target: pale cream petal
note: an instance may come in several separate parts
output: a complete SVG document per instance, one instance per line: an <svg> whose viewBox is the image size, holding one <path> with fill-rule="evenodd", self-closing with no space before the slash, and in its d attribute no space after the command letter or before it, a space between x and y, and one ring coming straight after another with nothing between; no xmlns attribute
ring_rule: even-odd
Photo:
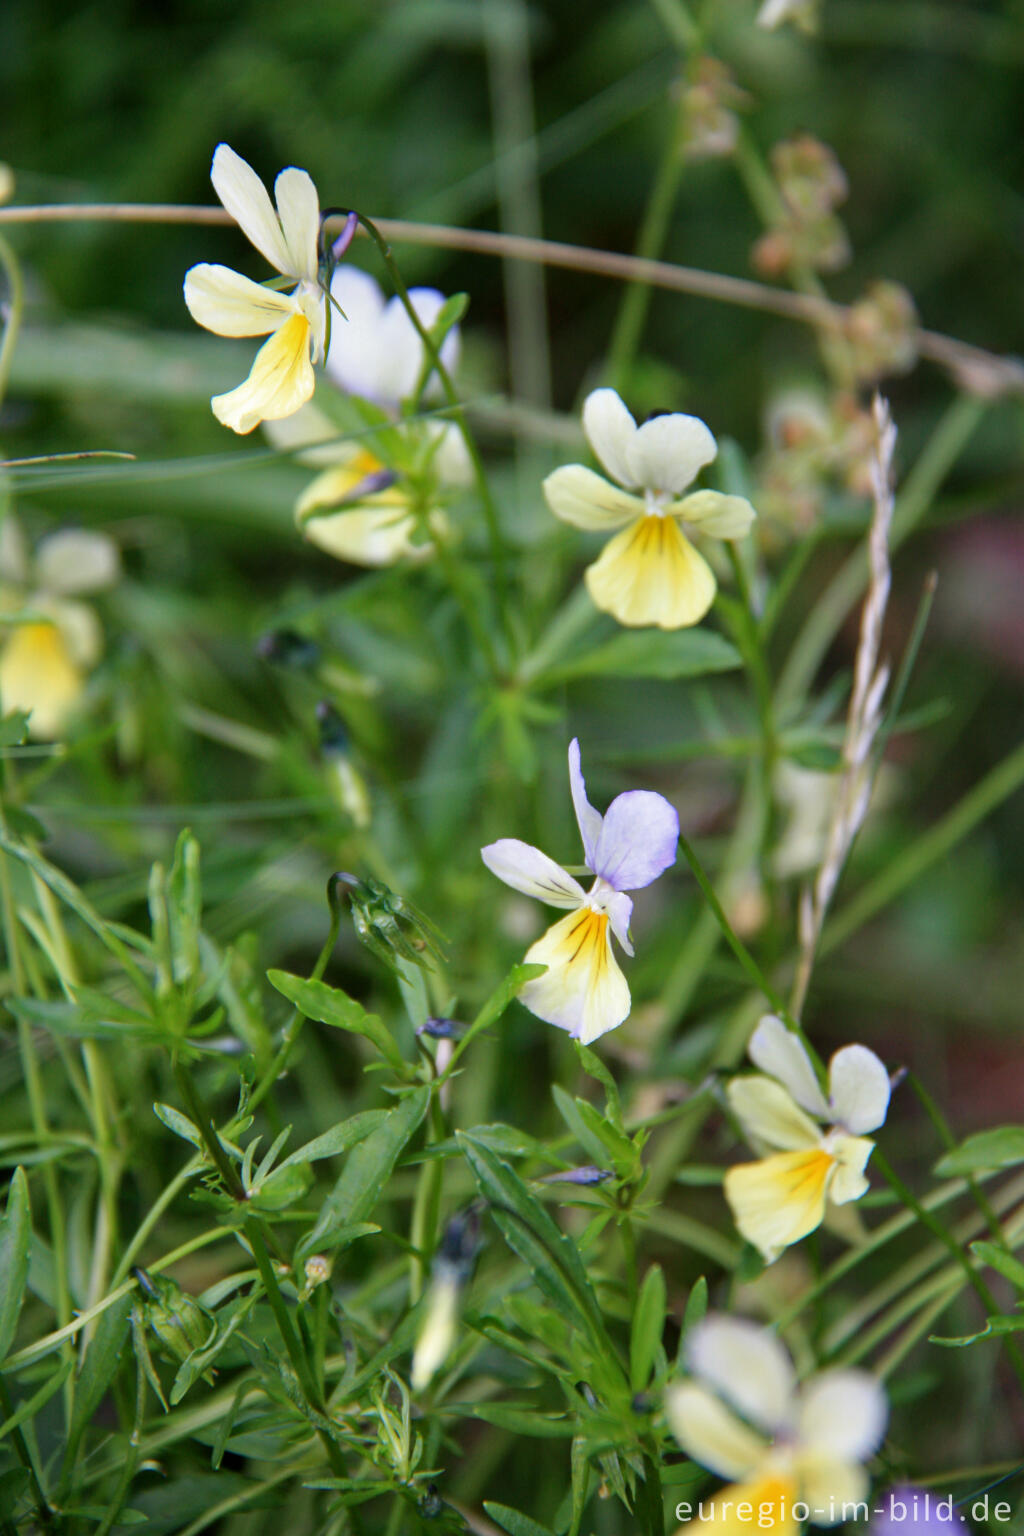
<svg viewBox="0 0 1024 1536"><path fill-rule="evenodd" d="M733 1078L726 1090L730 1106L741 1121L744 1130L755 1146L789 1151L816 1148L821 1140L820 1129L798 1106L788 1091L772 1079L758 1074Z"/></svg>
<svg viewBox="0 0 1024 1536"><path fill-rule="evenodd" d="M725 540L740 539L746 535L756 517L754 509L746 499L738 496L721 494L710 490L701 490L669 505L666 511L698 529L703 534Z"/></svg>
<svg viewBox="0 0 1024 1536"><path fill-rule="evenodd" d="M836 1162L836 1171L829 1189L829 1200L837 1205L843 1205L861 1198L869 1189L869 1181L863 1172L875 1144L868 1138L832 1135L828 1139L829 1149Z"/></svg>
<svg viewBox="0 0 1024 1536"><path fill-rule="evenodd" d="M305 490L296 505L296 516L301 525L310 513L318 508L340 507L343 503L359 498L360 491L380 497L382 493L373 491L377 478L386 469L382 462L367 450L356 450L347 444L341 444L335 456L343 455L343 461L334 463L315 478ZM407 509L408 501L405 495L392 486L385 493L390 505ZM302 416L308 408L304 407L297 415Z"/></svg>
<svg viewBox="0 0 1024 1536"><path fill-rule="evenodd" d="M258 352L248 379L233 391L213 398L211 402L214 413L223 424L242 434L250 432L264 419L274 419L290 415L308 401L314 392L315 380L310 357L310 328L305 316L297 314L292 316Z"/></svg>
<svg viewBox="0 0 1024 1536"><path fill-rule="evenodd" d="M293 167L280 171L275 182L275 196L282 234L289 254L290 264L285 270L288 274L313 282L317 279L319 262L318 245L320 226L319 202L316 187L306 171Z"/></svg>
<svg viewBox="0 0 1024 1536"><path fill-rule="evenodd" d="M290 253L278 217L265 186L253 168L226 144L221 143L215 152L211 169L211 181L218 198L249 240L280 273L292 276Z"/></svg>
<svg viewBox="0 0 1024 1536"><path fill-rule="evenodd" d="M582 886L558 864L540 850L518 839L504 838L484 847L481 851L482 860L490 871L513 889L558 908L581 909L585 904L586 896Z"/></svg>
<svg viewBox="0 0 1024 1536"><path fill-rule="evenodd" d="M81 529L61 529L45 538L39 544L36 555L36 578L46 591L56 594L73 594L99 591L114 584L120 573L119 551L114 541L104 534Z"/></svg>
<svg viewBox="0 0 1024 1536"><path fill-rule="evenodd" d="M395 405L413 394L424 366L425 347L401 300L397 296L387 302L379 321L376 343L380 361L379 398L383 401ZM430 331L446 301L444 295L435 289L419 287L409 290L408 297L417 316L426 331ZM458 327L454 327L445 339L441 351L442 364L450 374L457 361L460 347ZM429 382L435 395L439 384L435 373Z"/></svg>
<svg viewBox="0 0 1024 1536"><path fill-rule="evenodd" d="M52 739L60 736L83 692L85 681L84 671L74 662L65 637L57 624L30 622L13 627L0 652L0 705L5 712L16 709L30 712L29 733L33 739Z"/></svg>
<svg viewBox="0 0 1024 1536"><path fill-rule="evenodd" d="M456 1342L459 1304L459 1288L452 1276L444 1276L432 1283L425 1302L425 1314L415 1346L411 1370L410 1382L414 1391L422 1391L444 1363Z"/></svg>
<svg viewBox="0 0 1024 1536"><path fill-rule="evenodd" d="M428 435L440 437L439 445L432 459L442 485L457 488L465 487L473 483L473 467L463 434L454 423L428 423Z"/></svg>
<svg viewBox="0 0 1024 1536"><path fill-rule="evenodd" d="M824 1457L855 1463L863 1461L875 1451L882 1440L888 1417L888 1405L885 1391L877 1379L866 1371L836 1369L823 1372L810 1380L802 1390L798 1423L800 1444Z"/></svg>
<svg viewBox="0 0 1024 1536"><path fill-rule="evenodd" d="M665 1391L665 1409L668 1425L681 1447L692 1459L720 1476L728 1478L747 1478L764 1461L768 1448L763 1438L746 1425L709 1390L696 1382L671 1383Z"/></svg>
<svg viewBox="0 0 1024 1536"><path fill-rule="evenodd" d="M623 487L635 487L641 483L633 477L628 458L628 449L637 432L636 422L617 392L609 388L601 388L590 393L584 403L582 417L584 431L595 455L609 474Z"/></svg>
<svg viewBox="0 0 1024 1536"><path fill-rule="evenodd" d="M626 456L631 476L630 483L665 494L676 496L689 485L701 468L712 461L717 453L716 441L707 426L696 417L682 414L668 414L655 417L642 425L626 447Z"/></svg>
<svg viewBox="0 0 1024 1536"><path fill-rule="evenodd" d="M706 1532L708 1536L751 1536L752 1532L771 1532L773 1536L797 1536L798 1524L792 1513L794 1505L798 1500L798 1487L794 1478L770 1471L749 1482L729 1485L711 1500L700 1499L703 1518L692 1521L680 1529L679 1536L685 1531Z"/></svg>
<svg viewBox="0 0 1024 1536"><path fill-rule="evenodd" d="M862 1468L853 1463L829 1457L806 1454L800 1456L797 1467L800 1488L799 1497L809 1505L809 1522L819 1526L828 1526L849 1521L853 1529L864 1523L868 1512L864 1504L869 1490L869 1480Z"/></svg>
<svg viewBox="0 0 1024 1536"><path fill-rule="evenodd" d="M642 501L613 485L601 475L581 465L567 465L559 468L546 477L541 488L551 511L564 522L589 531L612 531L643 516L644 508Z"/></svg>
<svg viewBox="0 0 1024 1536"><path fill-rule="evenodd" d="M433 553L433 546L415 543L416 523L405 505L394 507L365 505L352 510L310 518L303 523L303 535L316 546L337 559L371 568L383 568L404 559L420 559Z"/></svg>
<svg viewBox="0 0 1024 1536"><path fill-rule="evenodd" d="M273 291L224 266L200 263L187 271L184 282L184 298L190 313L197 323L219 335L236 337L262 335L275 331L291 316L298 312L298 306L291 296Z"/></svg>
<svg viewBox="0 0 1024 1536"><path fill-rule="evenodd" d="M796 1379L788 1352L775 1334L767 1328L751 1320L712 1313L694 1329L687 1343L687 1362L690 1369L712 1388L749 1422L772 1436L791 1426L794 1416Z"/></svg>
<svg viewBox="0 0 1024 1536"><path fill-rule="evenodd" d="M716 580L709 566L688 541L671 518L644 516L615 536L585 574L585 583L596 606L627 626L657 626L668 631L698 623L709 610L716 591Z"/></svg>
<svg viewBox="0 0 1024 1536"><path fill-rule="evenodd" d="M748 1044L748 1055L761 1071L778 1080L789 1092L798 1105L819 1118L829 1119L829 1108L807 1051L799 1036L774 1015L769 1014L762 1017Z"/></svg>
<svg viewBox="0 0 1024 1536"><path fill-rule="evenodd" d="M612 952L608 916L587 907L567 915L531 946L524 958L529 963L544 964L548 969L544 975L526 983L519 993L520 1000L537 1016L565 1030L587 1044L624 1022L630 1011L631 1001L628 986Z"/></svg>
<svg viewBox="0 0 1024 1536"><path fill-rule="evenodd" d="M383 363L378 341L381 320L385 305L384 294L375 278L346 262L335 269L331 284L331 295L344 317L333 310L330 344L325 365L327 372L346 393L374 400L380 400Z"/></svg>
<svg viewBox="0 0 1024 1536"><path fill-rule="evenodd" d="M784 1248L798 1241L820 1225L824 1213L827 1190L834 1165L828 1154L820 1150L787 1152L729 1169L725 1175L724 1191L741 1235L759 1249L766 1262L772 1262Z"/></svg>
<svg viewBox="0 0 1024 1536"><path fill-rule="evenodd" d="M856 1135L877 1129L885 1122L890 1097L890 1078L885 1066L874 1052L862 1045L851 1045L835 1053L829 1066L830 1100L835 1122Z"/></svg>

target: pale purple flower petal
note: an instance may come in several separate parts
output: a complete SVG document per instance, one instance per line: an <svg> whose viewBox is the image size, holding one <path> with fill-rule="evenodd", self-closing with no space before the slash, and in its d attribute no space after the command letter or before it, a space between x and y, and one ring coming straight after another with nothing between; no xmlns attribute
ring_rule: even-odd
<svg viewBox="0 0 1024 1536"><path fill-rule="evenodd" d="M633 907L632 899L626 894L617 892L605 902L612 930L626 954L632 958L634 951L630 938L629 930Z"/></svg>
<svg viewBox="0 0 1024 1536"><path fill-rule="evenodd" d="M662 795L648 791L627 791L614 800L605 816L591 868L617 891L633 891L647 886L676 861L679 832L677 812Z"/></svg>
<svg viewBox="0 0 1024 1536"><path fill-rule="evenodd" d="M583 844L587 867L593 870L595 854L602 827L603 817L589 804L581 768L581 757L578 739L574 738L570 744L568 754L570 784L575 813Z"/></svg>
<svg viewBox="0 0 1024 1536"><path fill-rule="evenodd" d="M502 881L516 890L556 907L572 909L583 906L587 896L577 881L540 850L517 839L505 838L486 846L480 851L483 862Z"/></svg>
<svg viewBox="0 0 1024 1536"><path fill-rule="evenodd" d="M897 1485L878 1500L868 1536L968 1536L969 1527L949 1494L940 1495L936 1490Z"/></svg>

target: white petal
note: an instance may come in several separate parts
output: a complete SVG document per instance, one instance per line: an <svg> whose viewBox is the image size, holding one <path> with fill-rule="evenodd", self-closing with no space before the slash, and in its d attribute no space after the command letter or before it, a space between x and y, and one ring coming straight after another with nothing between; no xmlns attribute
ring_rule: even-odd
<svg viewBox="0 0 1024 1536"><path fill-rule="evenodd" d="M526 962L546 965L547 973L525 984L519 994L521 1000L536 1016L569 1032L587 1045L626 1020L630 1011L631 1001L628 986L611 949L608 915L587 906L561 919L526 952Z"/></svg>
<svg viewBox="0 0 1024 1536"><path fill-rule="evenodd" d="M851 1045L835 1053L830 1062L829 1074L831 1107L835 1121L854 1134L859 1134L877 1129L885 1122L890 1096L889 1075L883 1063L870 1049L861 1045Z"/></svg>
<svg viewBox="0 0 1024 1536"><path fill-rule="evenodd" d="M617 891L640 890L650 884L676 861L679 833L678 814L662 795L649 791L626 791L613 801L604 818L592 866L594 873L604 879Z"/></svg>
<svg viewBox="0 0 1024 1536"><path fill-rule="evenodd" d="M291 275L313 282L317 279L319 262L318 247L320 224L319 202L316 187L307 172L293 166L280 172L275 182L275 195L281 228L290 258L290 264L286 271Z"/></svg>
<svg viewBox="0 0 1024 1536"><path fill-rule="evenodd" d="M717 451L715 439L705 424L696 417L680 414L657 416L643 424L627 447L627 460L631 475L630 483L671 495L678 495L694 478L700 469L715 458Z"/></svg>
<svg viewBox="0 0 1024 1536"><path fill-rule="evenodd" d="M698 1384L687 1382L671 1384L665 1392L665 1409L669 1427L682 1448L694 1461L725 1478L743 1478L749 1476L764 1458L767 1448L763 1440L724 1406L717 1397Z"/></svg>
<svg viewBox="0 0 1024 1536"><path fill-rule="evenodd" d="M400 299L395 297L386 305L379 327L380 381L380 397L386 402L395 404L412 395L424 364L425 348ZM425 330L429 331L435 322L446 300L438 290L426 288L409 289L409 299ZM441 350L441 362L449 374L456 364L460 345L458 327L448 333ZM436 394L438 383L435 375L430 382Z"/></svg>
<svg viewBox="0 0 1024 1536"><path fill-rule="evenodd" d="M473 480L472 462L461 430L453 423L427 423L431 436L437 434L440 438L440 444L432 460L443 485L455 488L469 486Z"/></svg>
<svg viewBox="0 0 1024 1536"><path fill-rule="evenodd" d="M687 1343L686 1357L689 1368L754 1425L772 1434L791 1424L794 1412L795 1377L788 1353L775 1334L760 1325L746 1319L710 1313L693 1331Z"/></svg>
<svg viewBox="0 0 1024 1536"><path fill-rule="evenodd" d="M265 186L252 167L226 144L217 146L212 162L211 179L215 191L222 204L250 241L280 273L291 276L291 256L277 215Z"/></svg>
<svg viewBox="0 0 1024 1536"><path fill-rule="evenodd" d="M373 277L353 266L347 264L336 268L331 283L331 295L344 314L344 319L332 308L331 341L326 360L326 371L344 391L368 399L380 398L383 361L378 344L379 329L385 303L382 291Z"/></svg>
<svg viewBox="0 0 1024 1536"><path fill-rule="evenodd" d="M781 1082L800 1106L823 1119L829 1118L829 1109L806 1049L797 1034L789 1029L776 1015L765 1015L761 1019L748 1044L748 1053L751 1059L762 1071Z"/></svg>
<svg viewBox="0 0 1024 1536"><path fill-rule="evenodd" d="M787 1150L803 1150L817 1147L821 1139L819 1128L798 1106L787 1090L771 1078L757 1075L749 1075L732 1079L726 1090L729 1103L742 1123L744 1130L755 1146Z"/></svg>
<svg viewBox="0 0 1024 1536"><path fill-rule="evenodd" d="M210 264L200 264L187 271L184 283L185 302L193 318L197 323L219 335L239 337L268 334L279 328L289 316L299 311L293 297L266 288L227 267Z"/></svg>
<svg viewBox="0 0 1024 1536"><path fill-rule="evenodd" d="M754 509L746 499L738 496L726 495L710 490L701 490L670 504L666 511L678 517L703 534L721 539L731 540L740 539L746 535L756 517Z"/></svg>
<svg viewBox="0 0 1024 1536"><path fill-rule="evenodd" d="M410 1382L414 1391L423 1391L444 1363L456 1342L459 1305L459 1288L453 1277L445 1275L432 1282L425 1304L424 1318L415 1345L411 1370Z"/></svg>
<svg viewBox="0 0 1024 1536"><path fill-rule="evenodd" d="M517 839L505 838L486 846L481 851L482 862L501 880L512 888L555 907L576 908L583 906L586 898L583 888L554 861L541 851Z"/></svg>
<svg viewBox="0 0 1024 1536"><path fill-rule="evenodd" d="M875 1377L863 1371L837 1369L824 1372L810 1380L801 1392L798 1425L800 1444L822 1455L853 1462L863 1461L876 1450L883 1436L888 1416L886 1393Z"/></svg>
<svg viewBox="0 0 1024 1536"><path fill-rule="evenodd" d="M612 930L626 954L632 957L635 952L629 936L629 930L633 907L633 902L627 894L615 892L605 903Z"/></svg>
<svg viewBox="0 0 1024 1536"><path fill-rule="evenodd" d="M44 590L58 595L94 592L111 586L118 578L120 571L119 553L116 544L104 534L80 529L64 529L48 536L39 545L36 557L36 577Z"/></svg>
<svg viewBox="0 0 1024 1536"><path fill-rule="evenodd" d="M828 1146L836 1164L835 1172L829 1188L829 1199L834 1205L841 1206L861 1198L868 1191L869 1183L864 1170L874 1146L873 1142L867 1138L842 1135L828 1138Z"/></svg>
<svg viewBox="0 0 1024 1536"><path fill-rule="evenodd" d="M578 737L571 741L568 752L570 786L575 815L583 844L587 867L593 869L593 860L601 830L603 818L589 802L581 767L581 755Z"/></svg>
<svg viewBox="0 0 1024 1536"><path fill-rule="evenodd" d="M622 486L633 487L643 483L634 478L629 461L628 450L637 432L636 421L615 390L603 388L592 392L584 402L582 417L584 431L593 451L608 473Z"/></svg>
<svg viewBox="0 0 1024 1536"><path fill-rule="evenodd" d="M587 531L608 531L619 528L642 517L644 513L643 503L637 498L613 485L601 475L581 465L567 465L559 468L546 477L542 485L543 494L551 511L564 522Z"/></svg>

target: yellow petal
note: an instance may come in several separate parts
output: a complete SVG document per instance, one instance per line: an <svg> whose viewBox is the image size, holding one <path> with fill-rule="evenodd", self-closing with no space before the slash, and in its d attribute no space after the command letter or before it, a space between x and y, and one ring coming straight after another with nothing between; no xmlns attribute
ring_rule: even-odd
<svg viewBox="0 0 1024 1536"><path fill-rule="evenodd" d="M696 1462L723 1477L748 1477L763 1461L768 1449L767 1442L732 1412L712 1391L693 1381L670 1384L665 1393L665 1410L670 1429L683 1450Z"/></svg>
<svg viewBox="0 0 1024 1536"><path fill-rule="evenodd" d="M250 432L264 419L278 419L292 414L310 399L314 391L315 381L310 358L311 329L305 315L293 314L258 352L248 379L233 391L213 398L211 402L214 413L221 422L241 435Z"/></svg>
<svg viewBox="0 0 1024 1536"><path fill-rule="evenodd" d="M712 571L670 518L647 514L614 537L585 575L586 584L595 605L627 626L655 625L670 630L696 624L705 616L715 596L716 584Z"/></svg>
<svg viewBox="0 0 1024 1536"><path fill-rule="evenodd" d="M823 1218L828 1185L836 1164L831 1156L819 1148L784 1153L732 1168L725 1174L724 1191L741 1235L758 1248L767 1262L772 1262L784 1248L796 1242L820 1225Z"/></svg>
<svg viewBox="0 0 1024 1536"><path fill-rule="evenodd" d="M762 1477L727 1487L711 1501L701 1500L702 1519L690 1522L683 1530L707 1531L715 1536L751 1536L751 1532L771 1531L774 1536L796 1536L798 1523L793 1516L793 1508L799 1497L795 1479L767 1471Z"/></svg>
<svg viewBox="0 0 1024 1536"><path fill-rule="evenodd" d="M521 1000L536 1016L567 1031L586 1044L621 1024L629 1014L631 1002L628 986L612 952L608 914L584 907L557 922L526 952L526 963L544 964L548 969L544 975L526 983L519 994Z"/></svg>
<svg viewBox="0 0 1024 1536"><path fill-rule="evenodd" d="M800 1480L800 1498L808 1504L810 1522L819 1526L828 1526L848 1521L855 1525L866 1520L868 1511L864 1502L869 1489L869 1480L864 1470L851 1461L805 1451L800 1454L797 1469Z"/></svg>
<svg viewBox="0 0 1024 1536"><path fill-rule="evenodd" d="M312 481L296 504L296 518L303 524L309 514L317 508L337 507L350 498L360 485L384 469L383 463L367 450L348 452L344 461L331 466Z"/></svg>
<svg viewBox="0 0 1024 1536"><path fill-rule="evenodd" d="M367 506L307 520L303 527L304 536L319 548L340 560L373 568L388 566L404 558L422 558L432 552L431 545L415 545L416 522L404 503L397 506Z"/></svg>
<svg viewBox="0 0 1024 1536"><path fill-rule="evenodd" d="M50 623L25 623L13 629L0 654L0 699L4 710L20 709L30 713L29 732L33 738L51 739L60 735L84 688L84 675L73 661L66 641L57 625Z"/></svg>
<svg viewBox="0 0 1024 1536"><path fill-rule="evenodd" d="M266 288L225 266L203 263L189 269L184 280L184 298L192 318L203 327L219 335L235 337L266 335L275 331L297 310L296 302L288 295Z"/></svg>
<svg viewBox="0 0 1024 1536"><path fill-rule="evenodd" d="M620 489L592 470L578 464L559 467L544 480L542 490L550 510L563 521L584 530L607 532L633 522L643 513L643 501L628 492Z"/></svg>

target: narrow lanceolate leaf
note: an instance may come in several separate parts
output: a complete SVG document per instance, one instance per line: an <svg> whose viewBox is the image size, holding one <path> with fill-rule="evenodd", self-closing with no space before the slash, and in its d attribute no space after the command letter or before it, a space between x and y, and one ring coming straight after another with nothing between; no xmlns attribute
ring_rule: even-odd
<svg viewBox="0 0 1024 1536"><path fill-rule="evenodd" d="M1024 1292L1024 1264L1005 1249L992 1242L981 1240L970 1243L970 1250L979 1259L1005 1277L1019 1291Z"/></svg>
<svg viewBox="0 0 1024 1536"><path fill-rule="evenodd" d="M634 1392L642 1392L649 1383L663 1336L666 1313L667 1295L664 1277L659 1265L653 1265L648 1271L640 1290L633 1318L630 1345L630 1365L631 1387Z"/></svg>
<svg viewBox="0 0 1024 1536"><path fill-rule="evenodd" d="M31 1228L28 1186L24 1170L19 1167L15 1171L10 1184L5 1215L0 1220L0 1362L7 1355L14 1338L27 1282Z"/></svg>
<svg viewBox="0 0 1024 1536"><path fill-rule="evenodd" d="M526 1264L539 1288L559 1307L565 1317L575 1317L610 1358L613 1352L607 1337L601 1312L576 1245L559 1228L511 1167L468 1133L458 1132L457 1137L492 1216L511 1247Z"/></svg>
<svg viewBox="0 0 1024 1536"><path fill-rule="evenodd" d="M468 1045L478 1034L498 1021L526 982L544 974L546 966L522 962L513 966L496 989L487 1000L467 1029L466 1033L456 1046L455 1057L460 1057Z"/></svg>
<svg viewBox="0 0 1024 1536"><path fill-rule="evenodd" d="M342 991L319 981L300 978L279 970L270 970L267 980L306 1017L367 1038L396 1071L404 1072L407 1064L395 1041L381 1019L363 1009L361 1005Z"/></svg>
<svg viewBox="0 0 1024 1536"><path fill-rule="evenodd" d="M382 1109L363 1111L338 1124L298 1149L281 1162L279 1170L295 1163L308 1163L344 1153L366 1138L382 1124L387 1117L388 1111Z"/></svg>
<svg viewBox="0 0 1024 1536"><path fill-rule="evenodd" d="M316 1226L299 1244L296 1257L300 1263L311 1253L336 1246L344 1240L345 1229L364 1222L375 1208L400 1156L425 1117L431 1092L430 1087L424 1086L416 1089L385 1115L381 1123L351 1151L341 1174L324 1203Z"/></svg>
<svg viewBox="0 0 1024 1536"><path fill-rule="evenodd" d="M493 1521L511 1536L554 1536L550 1529L515 1509L493 1501L484 1501L484 1510Z"/></svg>
<svg viewBox="0 0 1024 1536"><path fill-rule="evenodd" d="M89 1346L76 1384L73 1411L65 1452L65 1470L73 1466L79 1443L84 1432L92 1423L102 1400L108 1391L121 1363L135 1297L130 1292L120 1298L102 1313Z"/></svg>
<svg viewBox="0 0 1024 1536"><path fill-rule="evenodd" d="M713 631L704 628L670 632L642 630L621 633L601 645L571 657L547 669L533 683L534 688L545 688L577 678L597 676L670 680L731 670L741 666L741 655L731 643Z"/></svg>
<svg viewBox="0 0 1024 1536"><path fill-rule="evenodd" d="M971 1136L940 1159L935 1170L940 1177L970 1176L983 1171L1003 1169L1024 1162L1024 1126L1007 1126L981 1132Z"/></svg>

